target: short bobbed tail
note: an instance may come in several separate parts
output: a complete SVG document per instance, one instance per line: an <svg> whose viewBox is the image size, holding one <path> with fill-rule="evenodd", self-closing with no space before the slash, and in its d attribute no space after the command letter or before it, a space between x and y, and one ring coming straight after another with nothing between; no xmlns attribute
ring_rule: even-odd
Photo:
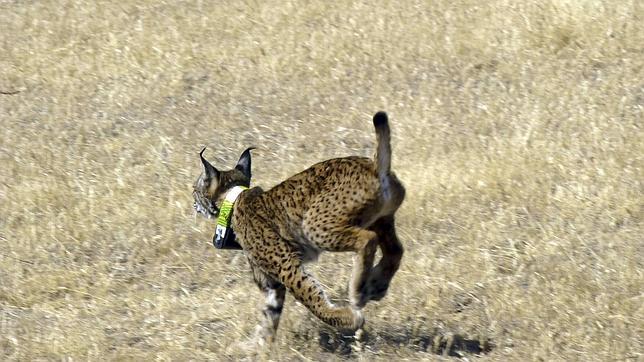
<svg viewBox="0 0 644 362"><path fill-rule="evenodd" d="M391 168L391 153L390 130L388 122L388 117L387 113L380 111L375 114L373 118L373 123L376 131L377 145L375 157L376 170L380 180L382 181L389 173Z"/></svg>
<svg viewBox="0 0 644 362"><path fill-rule="evenodd" d="M373 122L376 132L377 144L375 156L375 168L381 188L382 195L385 200L389 200L391 196L391 179L390 175L391 165L391 137L387 113L380 111L373 116Z"/></svg>

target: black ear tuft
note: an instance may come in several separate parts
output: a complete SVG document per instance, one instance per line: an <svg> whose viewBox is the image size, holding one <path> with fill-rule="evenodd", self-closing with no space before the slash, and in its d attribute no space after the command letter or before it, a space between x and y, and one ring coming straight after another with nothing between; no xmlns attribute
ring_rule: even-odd
<svg viewBox="0 0 644 362"><path fill-rule="evenodd" d="M204 147L199 154L200 156L201 161L203 165L205 175L207 180L213 179L218 177L218 172L215 167L210 164L203 156L204 150L205 152L206 147Z"/></svg>
<svg viewBox="0 0 644 362"><path fill-rule="evenodd" d="M240 170L250 181L251 177L251 156L250 151L256 148L254 147L249 147L242 153L236 166L235 165L235 169Z"/></svg>

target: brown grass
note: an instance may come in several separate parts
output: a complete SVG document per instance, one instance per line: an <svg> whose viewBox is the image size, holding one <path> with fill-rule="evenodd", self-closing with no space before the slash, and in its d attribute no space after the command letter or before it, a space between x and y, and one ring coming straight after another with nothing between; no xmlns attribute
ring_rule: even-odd
<svg viewBox="0 0 644 362"><path fill-rule="evenodd" d="M254 157L254 183L267 187L321 159L351 154L372 155L374 141L370 115L381 108L390 113L394 135L394 167L409 191L399 215L399 233L408 251L387 298L366 308L367 338L362 349L321 324L289 296L275 349L260 356L276 360L330 360L353 358L366 360L431 359L478 355L483 360L643 360L643 204L644 14L642 1L554 0L535 2L494 1L370 2L319 2L119 1L9 1L0 1L0 231L0 359L221 360L258 357L235 346L250 335L258 318L259 294L241 253L215 250L210 244L213 222L193 219L191 185L199 171L197 151L208 144L208 157L218 166L232 166L243 147L260 146ZM337 300L345 299L351 255L325 254L313 269Z"/></svg>

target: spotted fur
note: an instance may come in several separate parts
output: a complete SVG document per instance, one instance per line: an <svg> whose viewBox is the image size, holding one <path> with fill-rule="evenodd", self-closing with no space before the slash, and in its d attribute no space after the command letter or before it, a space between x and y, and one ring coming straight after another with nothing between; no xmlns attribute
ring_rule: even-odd
<svg viewBox="0 0 644 362"><path fill-rule="evenodd" d="M255 281L267 297L263 312L265 318L259 330L264 340L271 341L277 329L287 289L315 315L323 321L338 328L352 330L360 328L365 321L360 309L369 301L383 298L402 258L403 248L396 235L394 223L394 214L404 200L405 189L390 168L391 158L390 133L386 112L378 112L373 119L378 143L374 159L354 156L323 161L291 177L267 191L254 187L243 192L235 202L232 219L232 226L251 266ZM249 186L251 174L250 150L245 150L233 171L218 171L201 156L204 171L194 186L195 209L208 217L216 217L218 210L217 206L233 186ZM315 260L321 251L356 252L350 288L351 305L339 306L330 302L320 284L304 268L305 263ZM382 250L382 259L374 266L375 253L378 247Z"/></svg>

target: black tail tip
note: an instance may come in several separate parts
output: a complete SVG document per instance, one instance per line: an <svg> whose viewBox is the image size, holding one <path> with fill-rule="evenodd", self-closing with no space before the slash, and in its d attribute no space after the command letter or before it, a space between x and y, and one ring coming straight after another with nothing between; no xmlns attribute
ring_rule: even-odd
<svg viewBox="0 0 644 362"><path fill-rule="evenodd" d="M374 115L373 119L373 123L376 128L386 125L388 122L388 117L387 113L383 111L379 111Z"/></svg>

